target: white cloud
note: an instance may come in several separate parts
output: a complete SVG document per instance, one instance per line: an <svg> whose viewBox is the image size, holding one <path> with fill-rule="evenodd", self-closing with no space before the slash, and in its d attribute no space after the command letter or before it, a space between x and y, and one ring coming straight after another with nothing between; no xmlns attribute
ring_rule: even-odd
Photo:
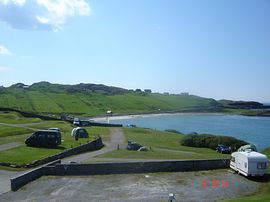
<svg viewBox="0 0 270 202"><path fill-rule="evenodd" d="M68 18L78 15L86 16L91 14L91 10L87 0L32 0L0 0L0 20L1 20L9 24L14 28L19 29L42 30L57 30L61 29L62 25L65 24Z"/></svg>
<svg viewBox="0 0 270 202"><path fill-rule="evenodd" d="M0 3L3 3L5 5L9 4L11 2L15 4L20 6L24 5L24 4L26 0L0 0Z"/></svg>
<svg viewBox="0 0 270 202"><path fill-rule="evenodd" d="M12 54L8 49L3 46L0 45L0 55L12 55Z"/></svg>

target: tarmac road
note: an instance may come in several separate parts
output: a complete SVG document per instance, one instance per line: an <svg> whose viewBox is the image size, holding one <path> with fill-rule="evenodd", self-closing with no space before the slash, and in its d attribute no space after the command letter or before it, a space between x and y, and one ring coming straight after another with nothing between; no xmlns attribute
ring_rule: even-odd
<svg viewBox="0 0 270 202"><path fill-rule="evenodd" d="M137 201L141 202L145 201L150 202L168 201L168 196L171 192L175 194L176 201L187 202L192 201L196 202L201 201L209 202L246 195L251 195L258 191L261 183L249 180L242 176L232 173L225 169L221 170L204 171L190 172L160 173L109 175L83 176L81 177L76 176L60 177L43 177L26 185L26 186L16 192L10 192L0 195L0 201L88 201L133 202ZM205 186L202 184L205 180Z"/></svg>

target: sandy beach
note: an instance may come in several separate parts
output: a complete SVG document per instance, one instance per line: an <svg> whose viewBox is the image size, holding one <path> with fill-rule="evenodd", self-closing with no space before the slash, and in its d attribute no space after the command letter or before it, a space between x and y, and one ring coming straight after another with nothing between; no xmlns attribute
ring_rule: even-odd
<svg viewBox="0 0 270 202"><path fill-rule="evenodd" d="M161 113L145 114L141 114L123 115L113 115L97 117L91 117L90 120L92 120L96 122L107 122L111 120L121 120L125 119L140 118L154 117L165 116L185 115L221 115L227 115L229 114L215 112L213 113L205 112L207 113L197 112L199 113L193 112L176 112L174 113Z"/></svg>

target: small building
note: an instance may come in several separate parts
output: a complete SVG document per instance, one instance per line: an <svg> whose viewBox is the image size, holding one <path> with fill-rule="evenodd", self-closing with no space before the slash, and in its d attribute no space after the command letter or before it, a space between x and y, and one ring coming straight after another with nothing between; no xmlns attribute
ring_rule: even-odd
<svg viewBox="0 0 270 202"><path fill-rule="evenodd" d="M189 93L187 92L183 92L179 95L185 96L189 96Z"/></svg>
<svg viewBox="0 0 270 202"><path fill-rule="evenodd" d="M144 92L147 93L152 93L151 89L145 89Z"/></svg>

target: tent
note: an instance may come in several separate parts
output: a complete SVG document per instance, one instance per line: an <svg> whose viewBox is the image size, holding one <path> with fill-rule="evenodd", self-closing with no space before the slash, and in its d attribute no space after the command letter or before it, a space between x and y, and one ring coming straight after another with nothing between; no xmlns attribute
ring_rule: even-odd
<svg viewBox="0 0 270 202"><path fill-rule="evenodd" d="M257 149L255 145L253 144L250 144L242 146L238 149L238 152L245 151L253 151L257 152Z"/></svg>
<svg viewBox="0 0 270 202"><path fill-rule="evenodd" d="M74 128L71 133L71 136L81 138L88 138L89 136L88 132L83 128L79 127L75 128Z"/></svg>

